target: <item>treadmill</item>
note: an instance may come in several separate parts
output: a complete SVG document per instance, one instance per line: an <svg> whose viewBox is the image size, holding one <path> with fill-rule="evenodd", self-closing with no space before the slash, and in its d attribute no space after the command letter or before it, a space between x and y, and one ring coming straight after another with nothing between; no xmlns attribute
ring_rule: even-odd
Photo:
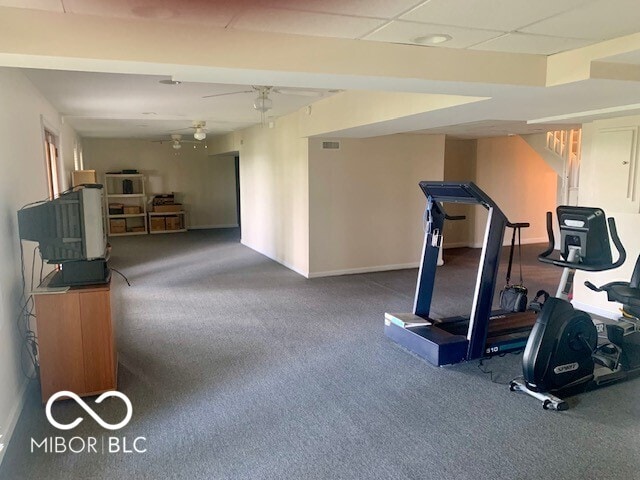
<svg viewBox="0 0 640 480"><path fill-rule="evenodd" d="M529 223L511 223L493 200L474 183L423 181L418 184L427 198L427 223L414 303L413 313L385 313L385 334L400 345L437 366L447 365L523 349L538 314L532 311L518 312L491 311L497 278L501 248L506 228L527 228ZM446 203L458 203L480 205L489 211L470 315L462 317L432 318L430 312L439 251L441 247L442 235L445 220L458 220L465 217L449 217L442 206Z"/></svg>

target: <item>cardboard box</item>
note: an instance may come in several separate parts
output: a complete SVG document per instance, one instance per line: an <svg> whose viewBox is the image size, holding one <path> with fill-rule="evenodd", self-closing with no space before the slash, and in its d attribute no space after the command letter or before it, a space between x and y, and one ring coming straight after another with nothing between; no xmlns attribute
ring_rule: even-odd
<svg viewBox="0 0 640 480"><path fill-rule="evenodd" d="M123 219L110 219L110 229L109 229L111 234L118 233L125 233L126 231L126 221Z"/></svg>
<svg viewBox="0 0 640 480"><path fill-rule="evenodd" d="M124 205L120 203L109 203L109 214L112 215L116 215L123 214L124 212Z"/></svg>
<svg viewBox="0 0 640 480"><path fill-rule="evenodd" d="M76 170L71 172L72 182L72 187L84 184L96 184L97 180L96 171L94 170Z"/></svg>
<svg viewBox="0 0 640 480"><path fill-rule="evenodd" d="M123 206L124 215L125 214L139 214L141 213L141 209L140 206Z"/></svg>
<svg viewBox="0 0 640 480"><path fill-rule="evenodd" d="M166 230L165 218L163 217L150 217L150 230L153 231L161 231Z"/></svg>
<svg viewBox="0 0 640 480"><path fill-rule="evenodd" d="M154 212L163 213L167 213L178 212L182 210L182 204L167 204L163 205L154 205Z"/></svg>
<svg viewBox="0 0 640 480"><path fill-rule="evenodd" d="M133 232L145 232L146 230L144 226L133 226L135 227L131 227L130 231Z"/></svg>
<svg viewBox="0 0 640 480"><path fill-rule="evenodd" d="M166 229L169 230L178 230L182 229L182 225L181 218L178 216L167 216L169 217L165 217Z"/></svg>

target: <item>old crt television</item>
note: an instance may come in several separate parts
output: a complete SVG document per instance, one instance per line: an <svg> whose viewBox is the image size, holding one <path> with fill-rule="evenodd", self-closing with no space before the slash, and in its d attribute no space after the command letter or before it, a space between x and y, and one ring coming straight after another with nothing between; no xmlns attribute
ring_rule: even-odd
<svg viewBox="0 0 640 480"><path fill-rule="evenodd" d="M52 200L26 207L18 211L18 223L20 239L38 242L43 260L50 264L58 264L60 268L48 285L52 286L67 286L106 283L109 279L109 270L106 264L106 256L107 244L104 227L102 192L102 185L96 184L65 193Z"/></svg>

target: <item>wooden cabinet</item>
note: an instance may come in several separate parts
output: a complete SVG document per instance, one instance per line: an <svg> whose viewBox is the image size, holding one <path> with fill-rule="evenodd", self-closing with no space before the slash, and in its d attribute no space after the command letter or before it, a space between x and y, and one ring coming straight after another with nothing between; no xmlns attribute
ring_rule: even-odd
<svg viewBox="0 0 640 480"><path fill-rule="evenodd" d="M81 396L94 395L117 388L117 354L111 315L110 294L110 284L81 287L74 287L63 293L34 293L38 341L39 345L40 376L43 404L52 395L62 390L69 390Z"/></svg>

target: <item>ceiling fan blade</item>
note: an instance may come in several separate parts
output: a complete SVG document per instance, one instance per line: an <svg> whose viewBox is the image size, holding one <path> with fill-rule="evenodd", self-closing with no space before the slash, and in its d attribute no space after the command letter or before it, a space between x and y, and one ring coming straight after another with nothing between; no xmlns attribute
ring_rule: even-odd
<svg viewBox="0 0 640 480"><path fill-rule="evenodd" d="M286 95L302 96L309 97L318 97L322 96L322 92L318 91L310 90L302 90L288 89L284 88L282 89L273 89L274 93Z"/></svg>
<svg viewBox="0 0 640 480"><path fill-rule="evenodd" d="M244 90L246 91L229 92L225 93L215 94L204 96L201 98L209 98L225 96L231 95L249 93L251 93L255 90Z"/></svg>

